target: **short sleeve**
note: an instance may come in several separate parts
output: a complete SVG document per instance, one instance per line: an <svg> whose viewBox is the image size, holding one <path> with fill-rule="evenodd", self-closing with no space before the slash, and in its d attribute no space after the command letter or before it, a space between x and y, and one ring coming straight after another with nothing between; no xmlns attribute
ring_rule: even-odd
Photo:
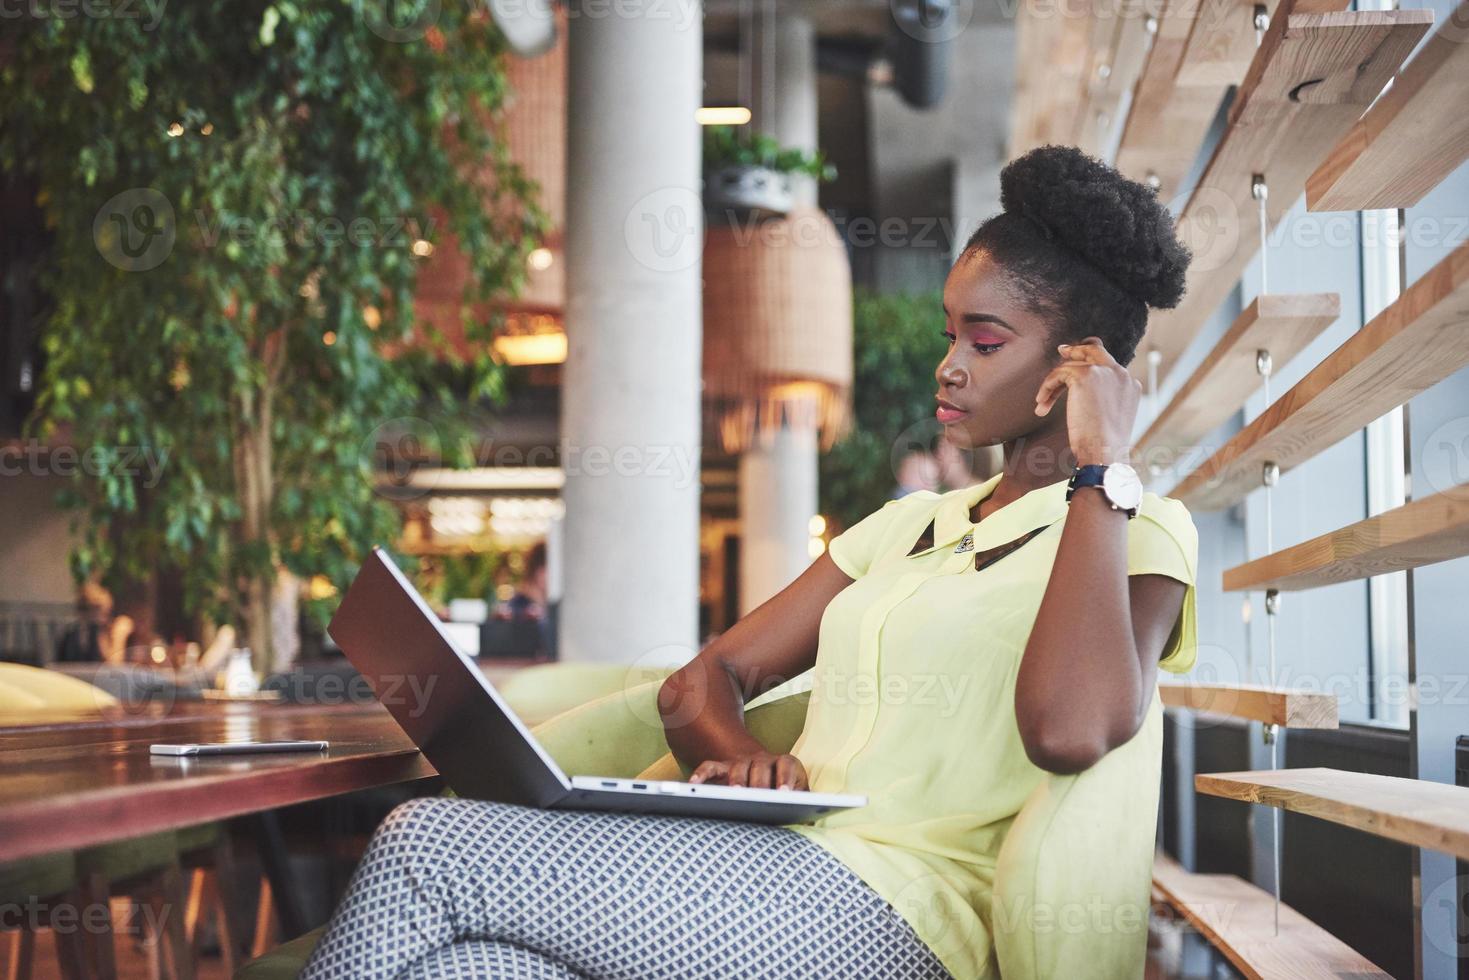
<svg viewBox="0 0 1469 980"><path fill-rule="evenodd" d="M1198 533L1191 516L1183 503L1175 499L1147 494L1135 520L1129 522L1128 558L1128 575L1161 574L1183 582L1187 587L1179 617L1167 642L1159 664L1162 669L1175 673L1184 673L1193 668L1197 655L1197 589Z"/></svg>
<svg viewBox="0 0 1469 980"><path fill-rule="evenodd" d="M860 579L884 553L891 542L901 516L915 504L920 504L922 499L936 500L938 496L930 491L916 491L906 496L890 501L829 541L828 552L833 561L850 579Z"/></svg>

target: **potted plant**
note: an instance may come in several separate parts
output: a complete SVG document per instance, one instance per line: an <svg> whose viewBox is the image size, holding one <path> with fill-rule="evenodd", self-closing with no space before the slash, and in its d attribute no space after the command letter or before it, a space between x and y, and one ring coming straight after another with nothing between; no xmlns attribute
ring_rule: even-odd
<svg viewBox="0 0 1469 980"><path fill-rule="evenodd" d="M757 133L743 135L732 126L713 126L705 128L703 153L704 201L708 210L778 215L788 212L793 204L793 177L804 176L823 182L835 179L836 171L820 151L809 153L798 149L784 148L771 136Z"/></svg>

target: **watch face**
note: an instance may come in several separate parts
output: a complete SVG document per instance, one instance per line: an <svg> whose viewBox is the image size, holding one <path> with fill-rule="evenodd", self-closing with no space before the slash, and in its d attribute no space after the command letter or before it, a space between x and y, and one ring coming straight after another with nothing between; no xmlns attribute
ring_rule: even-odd
<svg viewBox="0 0 1469 980"><path fill-rule="evenodd" d="M1113 463L1106 468L1103 479L1103 489L1110 501L1120 508L1130 510L1139 508L1143 493L1143 486L1136 472L1130 465L1123 463Z"/></svg>

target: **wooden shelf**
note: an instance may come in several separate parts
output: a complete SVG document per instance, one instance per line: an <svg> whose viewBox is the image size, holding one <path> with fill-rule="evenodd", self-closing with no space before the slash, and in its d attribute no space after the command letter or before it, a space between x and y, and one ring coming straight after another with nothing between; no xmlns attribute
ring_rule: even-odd
<svg viewBox="0 0 1469 980"><path fill-rule="evenodd" d="M1315 588L1445 561L1469 555L1469 484L1398 507L1357 523L1227 570L1222 578L1224 591L1265 590L1291 591Z"/></svg>
<svg viewBox="0 0 1469 980"><path fill-rule="evenodd" d="M1469 2L1462 3L1395 78L1393 84L1348 133L1306 183L1308 210L1317 211L1405 208L1415 204L1469 157L1469 115L1463 108L1469 101L1469 48L1463 33L1469 21Z"/></svg>
<svg viewBox="0 0 1469 980"><path fill-rule="evenodd" d="M1213 511L1230 505L1261 485L1262 465L1271 460L1284 472L1323 451L1469 363L1469 331L1464 328L1469 297L1469 245L1463 244L1407 289L1398 300L1362 328L1169 492L1192 508Z"/></svg>
<svg viewBox="0 0 1469 980"><path fill-rule="evenodd" d="M1192 710L1298 729L1335 729L1339 727L1338 700L1334 695L1317 692L1248 684L1204 684L1169 683L1159 684L1160 698L1166 707Z"/></svg>
<svg viewBox="0 0 1469 980"><path fill-rule="evenodd" d="M1257 297L1240 315L1205 360L1183 384L1138 441L1133 451L1142 459L1151 449L1187 450L1230 417L1263 382L1255 364L1258 350L1269 349L1276 372L1292 359L1340 315L1340 299L1337 293L1268 294Z"/></svg>
<svg viewBox="0 0 1469 980"><path fill-rule="evenodd" d="M1268 184L1267 227L1275 226L1304 190L1306 178L1369 105L1429 27L1433 14L1426 10L1360 11L1303 14L1294 12L1293 0L1283 0L1231 107L1226 129L1178 221L1179 235L1193 250L1184 298L1177 308L1155 314L1134 364L1136 374L1146 373L1152 351L1160 354L1159 381L1174 369L1183 351L1236 284L1260 245L1258 206L1252 195L1252 177L1263 174Z"/></svg>
<svg viewBox="0 0 1469 980"><path fill-rule="evenodd" d="M1324 980L1386 978L1391 976L1355 950L1287 905L1280 905L1278 936L1275 927L1275 904L1273 895L1231 874L1192 874L1162 853L1154 858L1153 884L1165 901L1229 959L1238 971L1251 980L1320 978Z"/></svg>
<svg viewBox="0 0 1469 980"><path fill-rule="evenodd" d="M1201 774L1195 776L1195 790L1208 795L1271 806L1302 813L1410 845L1441 851L1469 861L1469 788L1428 781L1320 768Z"/></svg>

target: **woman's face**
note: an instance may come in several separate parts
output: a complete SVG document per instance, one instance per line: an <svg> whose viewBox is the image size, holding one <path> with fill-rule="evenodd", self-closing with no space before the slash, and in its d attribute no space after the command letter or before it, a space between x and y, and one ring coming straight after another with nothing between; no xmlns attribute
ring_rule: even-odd
<svg viewBox="0 0 1469 980"><path fill-rule="evenodd" d="M985 251L975 251L962 256L949 273L943 295L948 352L935 371L938 384L936 417L945 427L947 438L960 448L970 449L999 444L1065 423L1064 396L1045 418L1035 415L1035 398L1042 382L1060 358L1052 338L1050 321L1029 309L1016 294L1010 278Z"/></svg>

